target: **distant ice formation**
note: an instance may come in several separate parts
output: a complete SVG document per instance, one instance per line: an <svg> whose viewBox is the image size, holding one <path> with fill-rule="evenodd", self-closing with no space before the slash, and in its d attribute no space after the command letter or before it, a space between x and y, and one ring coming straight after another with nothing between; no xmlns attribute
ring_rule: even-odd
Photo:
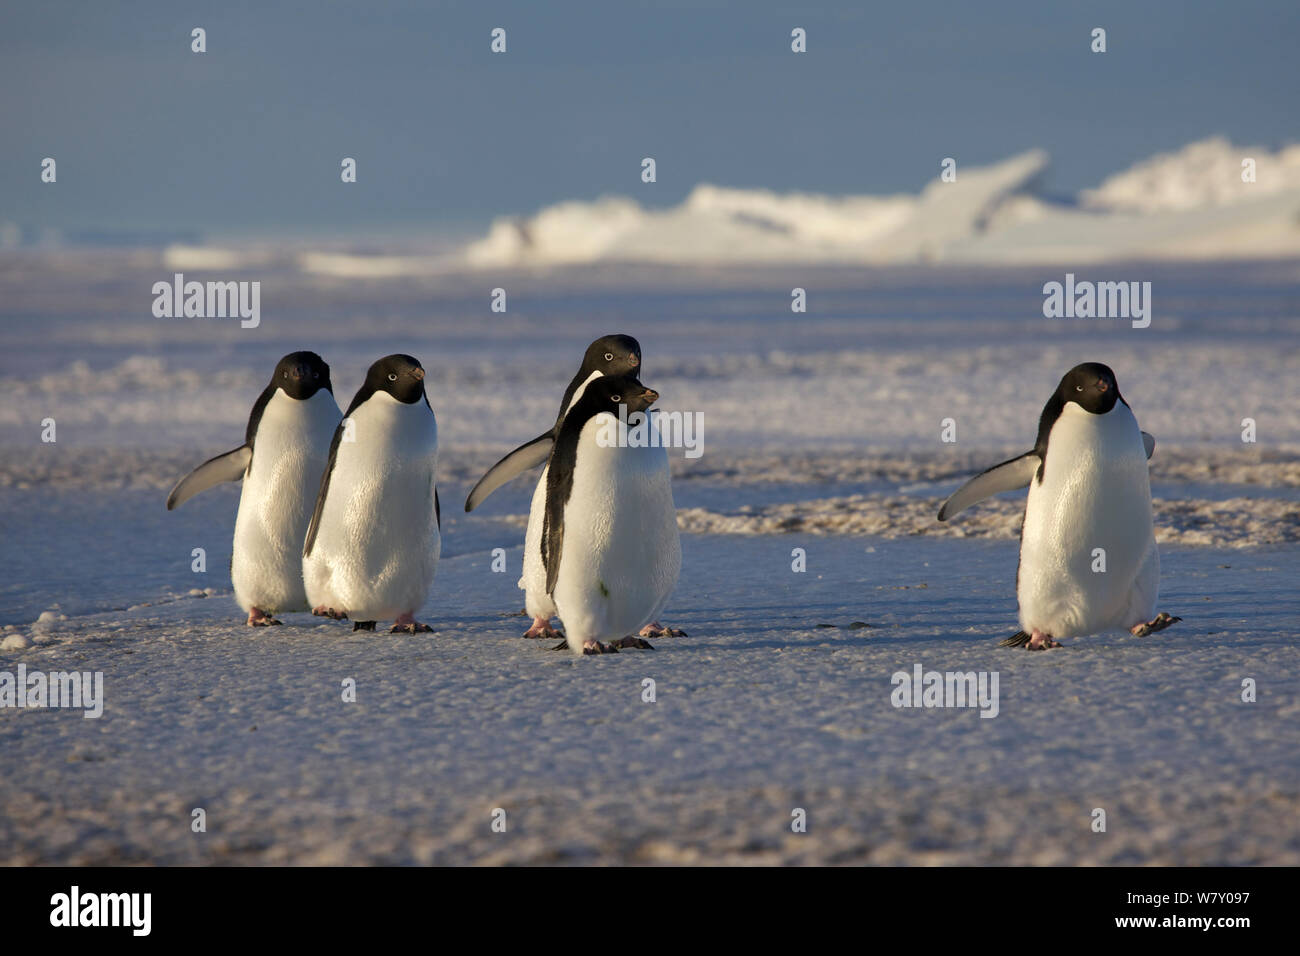
<svg viewBox="0 0 1300 956"><path fill-rule="evenodd" d="M1057 262L1083 263L1119 259L1211 259L1300 255L1300 144L1277 150L1236 147L1216 136L1143 161L1082 193L1073 204L1043 199L1037 190L1050 161L1045 151L1029 151L984 168L959 167L955 182L931 181L919 195L843 196L733 189L701 184L677 207L653 211L624 196L558 203L529 217L497 219L486 237L469 244L464 253L468 265L487 268L565 265L618 261L675 264L733 264L781 262L884 264L934 262L1015 264ZM1254 182L1243 179L1243 161L1254 161Z"/></svg>

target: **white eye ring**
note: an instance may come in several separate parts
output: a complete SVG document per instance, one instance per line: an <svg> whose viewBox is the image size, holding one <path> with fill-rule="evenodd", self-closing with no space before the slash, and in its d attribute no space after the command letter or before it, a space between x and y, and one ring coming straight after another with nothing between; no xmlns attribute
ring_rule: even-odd
<svg viewBox="0 0 1300 956"><path fill-rule="evenodd" d="M615 394L612 398L612 403L618 403L622 401L621 396Z"/></svg>
<svg viewBox="0 0 1300 956"><path fill-rule="evenodd" d="M606 352L604 356L606 361L612 361L615 356L611 353Z"/></svg>
<svg viewBox="0 0 1300 956"><path fill-rule="evenodd" d="M1080 386L1076 386L1076 390L1080 392L1083 391L1083 386L1079 385Z"/></svg>
<svg viewBox="0 0 1300 956"><path fill-rule="evenodd" d="M388 378L389 381L396 381L398 376L394 373L389 373Z"/></svg>

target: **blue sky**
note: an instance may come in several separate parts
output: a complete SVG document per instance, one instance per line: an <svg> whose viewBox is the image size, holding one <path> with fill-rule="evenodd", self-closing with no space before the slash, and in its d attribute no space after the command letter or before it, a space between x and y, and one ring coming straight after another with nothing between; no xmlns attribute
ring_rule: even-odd
<svg viewBox="0 0 1300 956"><path fill-rule="evenodd" d="M652 206L678 203L696 183L835 193L913 192L935 175L943 156L978 165L1036 146L1052 153L1051 190L1067 195L1150 154L1218 133L1244 144L1276 145L1300 138L1299 4L1292 2L911 2L901 3L545 2L57 2L4 4L0 12L0 219L63 229L176 229L215 233L344 233L357 229L470 231L500 214L527 212L559 200L622 192ZM358 159L358 184L341 185L338 164L345 155ZM789 33L797 25L808 30L808 53L791 54ZM47 155L58 160L58 183L40 183L40 161ZM658 183L640 183L641 157L657 158ZM208 53L190 53L190 29L207 28ZM1108 29L1108 53L1089 52L1090 30ZM491 54L489 32L507 29L508 53Z"/></svg>

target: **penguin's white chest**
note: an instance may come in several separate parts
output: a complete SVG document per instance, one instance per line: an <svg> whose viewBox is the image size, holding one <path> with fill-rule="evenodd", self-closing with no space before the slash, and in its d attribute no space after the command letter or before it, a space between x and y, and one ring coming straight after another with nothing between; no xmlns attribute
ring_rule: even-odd
<svg viewBox="0 0 1300 956"><path fill-rule="evenodd" d="M303 565L308 598L313 606L323 605L348 614L354 620L386 620L417 611L427 597L441 551L435 508L437 429L435 416L423 401L406 405L379 391L354 410L337 451L315 542Z"/></svg>
<svg viewBox="0 0 1300 956"><path fill-rule="evenodd" d="M1154 538L1148 466L1140 429L1130 409L1121 402L1105 415L1092 414L1069 402L1050 432L1042 482L1035 478L1030 484L1022 536L1018 586L1022 627L1029 632L1035 628L1060 639L1130 626L1154 610L1158 580L1158 559Z"/></svg>
<svg viewBox="0 0 1300 956"><path fill-rule="evenodd" d="M603 447L596 439L602 427L617 420L604 412L586 423L579 439L571 493L564 509L563 549L553 597L572 649L580 651L584 641L610 639L633 634L662 610L676 584L680 569L681 554L666 451L660 448Z"/></svg>
<svg viewBox="0 0 1300 956"><path fill-rule="evenodd" d="M328 456L329 445L341 415L331 392L321 389L308 400L295 400L278 389L264 408L257 429L251 466L244 478L235 529L231 568L236 599L245 612L254 606L265 611L297 611L307 609L301 571L302 546Z"/></svg>

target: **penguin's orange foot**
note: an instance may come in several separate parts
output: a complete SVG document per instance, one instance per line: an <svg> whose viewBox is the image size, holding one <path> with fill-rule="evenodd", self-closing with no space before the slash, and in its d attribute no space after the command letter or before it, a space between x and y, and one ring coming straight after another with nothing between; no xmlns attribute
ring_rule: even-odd
<svg viewBox="0 0 1300 956"><path fill-rule="evenodd" d="M1162 612L1149 622L1140 622L1132 627L1130 631L1134 636L1144 637L1165 629L1182 620L1181 617L1172 616L1165 612Z"/></svg>
<svg viewBox="0 0 1300 956"><path fill-rule="evenodd" d="M1036 629L1032 633L1030 639L1025 646L1027 650L1035 651L1062 647L1062 644L1053 640L1051 636Z"/></svg>
<svg viewBox="0 0 1300 956"><path fill-rule="evenodd" d="M584 642L583 651L583 655L595 655L613 653L618 653L618 648L612 645L593 640Z"/></svg>
<svg viewBox="0 0 1300 956"><path fill-rule="evenodd" d="M684 637L688 636L686 632L682 630L663 625L657 621L655 621L642 627L639 633L641 637L650 638Z"/></svg>
<svg viewBox="0 0 1300 956"><path fill-rule="evenodd" d="M258 626L273 626L282 625L281 621L276 619L271 615L258 608L254 607L250 609L246 624L253 627Z"/></svg>
<svg viewBox="0 0 1300 956"><path fill-rule="evenodd" d="M429 626L415 620L411 614L404 614L397 618L389 633L408 633L412 634L421 633L432 633L433 629Z"/></svg>
<svg viewBox="0 0 1300 956"><path fill-rule="evenodd" d="M322 605L313 608L311 613L316 616L322 616L327 617L333 620L347 620L347 614Z"/></svg>
<svg viewBox="0 0 1300 956"><path fill-rule="evenodd" d="M534 618L532 626L521 636L527 639L565 639L564 633L550 626L549 618Z"/></svg>

